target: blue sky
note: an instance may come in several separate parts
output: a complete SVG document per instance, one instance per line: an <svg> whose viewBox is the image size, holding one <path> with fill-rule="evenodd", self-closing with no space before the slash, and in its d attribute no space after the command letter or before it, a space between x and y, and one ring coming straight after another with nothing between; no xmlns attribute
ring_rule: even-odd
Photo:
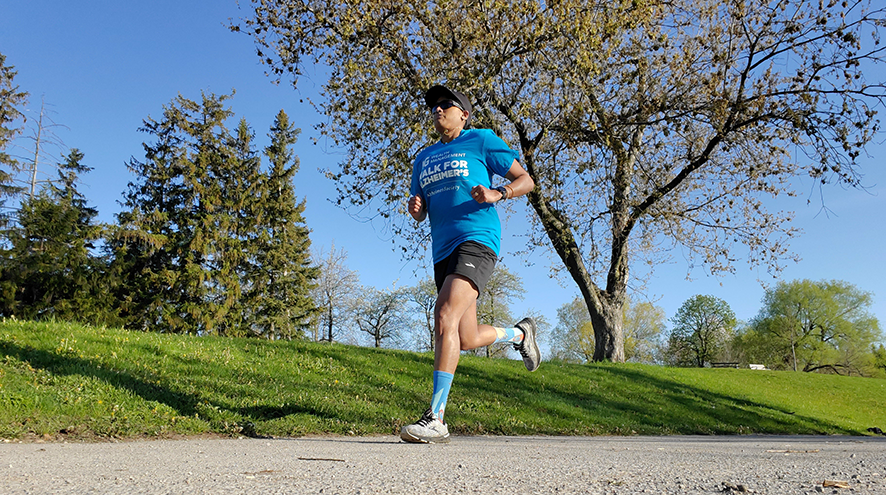
<svg viewBox="0 0 886 495"><path fill-rule="evenodd" d="M156 1L146 2L115 1L5 0L0 7L0 51L17 70L16 83L31 95L29 109L37 113L43 97L54 121L65 126L54 129L67 148L78 148L85 153L84 163L95 169L83 178L85 196L99 209L101 221L112 222L128 182L134 180L125 165L132 156L143 160L142 143L151 137L137 131L145 117L161 117L162 107L179 94L199 101L201 91L223 94L237 89L230 105L238 118L245 117L255 131L259 146L264 146L266 133L281 107L303 131L295 149L302 162L296 181L296 194L307 199L306 217L314 247L346 249L350 268L360 273L361 283L381 288L413 284L427 273L417 264L403 262L383 226L356 220L329 202L335 195L333 184L317 171L336 164L340 157L335 149L313 144L314 124L323 120L303 99L315 96L323 79L301 80L297 91L287 84L273 85L257 58L250 38L226 30L227 19L246 16L233 0ZM886 257L882 246L886 235L886 177L884 136L879 136L862 163L867 191L826 188L823 197L830 214L821 213L821 199L810 181L798 182L799 197L782 205L796 212L796 224L805 232L790 245L803 261L789 262L778 279L842 279L874 294L873 312L886 327ZM672 263L657 267L644 295L672 317L683 301L696 294L709 294L726 300L741 320L756 316L764 290L761 282L776 282L767 272L739 263L736 274L714 279L698 267L687 280L687 265L678 251ZM549 255L539 252L524 260L513 253L524 246L518 235L525 228L519 215L507 220L503 249L506 267L523 278L526 299L519 305L539 311L555 324L557 308L579 294L565 276L562 283L549 277Z"/></svg>

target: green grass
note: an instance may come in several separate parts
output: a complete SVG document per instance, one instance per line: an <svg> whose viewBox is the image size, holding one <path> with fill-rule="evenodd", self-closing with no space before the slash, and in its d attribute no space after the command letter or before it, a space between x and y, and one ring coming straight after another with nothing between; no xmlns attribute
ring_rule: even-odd
<svg viewBox="0 0 886 495"><path fill-rule="evenodd" d="M402 424L414 421L429 404L433 355L339 345L155 334L69 324L4 321L0 323L0 437L8 439L61 438L77 440L211 434L289 436L317 434L368 435L394 433ZM559 435L780 434L834 434L865 435L874 426L886 429L886 380L798 373L725 369L682 369L630 364L577 365L546 361L536 373L527 374L521 362L463 356L447 406L447 420L455 434Z"/></svg>

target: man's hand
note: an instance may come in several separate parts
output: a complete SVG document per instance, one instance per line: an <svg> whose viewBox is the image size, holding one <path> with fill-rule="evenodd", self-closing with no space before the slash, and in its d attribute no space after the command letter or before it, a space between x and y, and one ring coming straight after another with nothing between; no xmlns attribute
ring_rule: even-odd
<svg viewBox="0 0 886 495"><path fill-rule="evenodd" d="M471 195L473 199L479 203L494 203L502 199L503 197L502 193L496 190L487 188L481 185L476 185L471 190Z"/></svg>
<svg viewBox="0 0 886 495"><path fill-rule="evenodd" d="M411 197L408 201L408 211L416 221L421 222L426 218L427 212L420 196L416 195Z"/></svg>

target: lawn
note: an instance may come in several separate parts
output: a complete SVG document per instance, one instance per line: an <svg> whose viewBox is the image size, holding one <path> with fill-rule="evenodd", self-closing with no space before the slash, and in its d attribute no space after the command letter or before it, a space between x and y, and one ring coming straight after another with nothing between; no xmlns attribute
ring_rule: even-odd
<svg viewBox="0 0 886 495"><path fill-rule="evenodd" d="M414 421L429 404L433 358L432 354L307 342L186 336L137 332L64 323L41 323L7 320L0 323L0 438L88 440L214 434L237 436L370 435L395 433L401 425ZM803 373L725 369L689 369L613 363L582 365L545 361L537 372L528 374L520 361L463 356L447 406L447 420L454 434L538 435L807 434L867 435L870 427L886 428L886 380Z"/></svg>

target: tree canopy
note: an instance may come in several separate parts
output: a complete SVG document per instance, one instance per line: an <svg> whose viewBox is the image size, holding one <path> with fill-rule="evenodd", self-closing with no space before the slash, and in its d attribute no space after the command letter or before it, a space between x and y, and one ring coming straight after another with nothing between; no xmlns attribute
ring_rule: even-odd
<svg viewBox="0 0 886 495"><path fill-rule="evenodd" d="M648 363L656 362L660 359L661 343L660 338L665 330L665 313L663 309L646 300L635 303L629 298L624 307L625 358L629 361L643 362Z"/></svg>
<svg viewBox="0 0 886 495"><path fill-rule="evenodd" d="M737 321L731 307L724 300L708 295L696 295L684 302L672 319L673 327L670 334L668 355L676 365L703 367L720 359L726 346L733 337Z"/></svg>
<svg viewBox="0 0 886 495"><path fill-rule="evenodd" d="M788 212L766 210L766 199L792 192L791 179L804 175L824 183L859 184L857 158L879 129L875 108L884 102L884 81L870 80L864 69L883 60L880 32L886 18L886 6L875 0L836 2L721 0L625 0L612 2L504 0L411 2L404 0L252 0L249 16L231 27L254 38L258 54L272 75L297 83L307 67L320 63L329 69L319 108L328 118L317 127L346 154L327 174L338 183L340 203L374 208L404 240L405 250L427 238L403 213L413 156L434 138L421 95L432 83L445 82L473 97L475 126L492 128L521 153L521 162L538 185L528 196L534 227L529 245L551 247L579 289L596 333L594 359L624 360L622 310L632 269L681 245L692 263L702 263L712 274L732 270L741 259L777 271L789 253L785 243L794 233Z"/></svg>
<svg viewBox="0 0 886 495"><path fill-rule="evenodd" d="M821 371L850 374L866 372L875 365L869 362L875 344L883 337L879 322L869 311L872 301L872 295L844 281L823 281L798 280L780 283L766 292L763 299L763 307L757 317L752 321L750 331L742 337L750 358L765 362L772 369L792 369L796 371Z"/></svg>

